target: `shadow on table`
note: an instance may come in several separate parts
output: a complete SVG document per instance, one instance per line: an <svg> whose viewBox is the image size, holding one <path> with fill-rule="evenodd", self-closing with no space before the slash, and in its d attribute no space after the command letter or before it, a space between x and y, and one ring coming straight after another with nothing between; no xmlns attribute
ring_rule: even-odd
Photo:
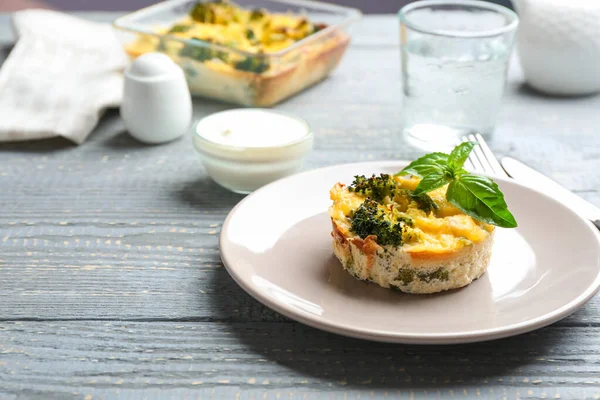
<svg viewBox="0 0 600 400"><path fill-rule="evenodd" d="M77 145L70 141L62 137L56 137L52 138L28 141L10 142L0 143L0 152L10 152L33 153L46 153L75 148Z"/></svg>
<svg viewBox="0 0 600 400"><path fill-rule="evenodd" d="M517 92L522 96L526 97L530 97L550 99L560 100L567 99L577 100L578 99L585 99L599 95L596 93L592 93L581 95L552 95L539 91L528 84L529 83L524 82L517 87Z"/></svg>
<svg viewBox="0 0 600 400"><path fill-rule="evenodd" d="M123 150L127 151L140 148L153 147L158 145L153 144L149 144L143 143L139 141L134 138L125 130L117 133L102 142L102 145L112 150L120 151Z"/></svg>
<svg viewBox="0 0 600 400"><path fill-rule="evenodd" d="M321 331L290 320L261 305L240 289L224 269L218 269L213 275L212 303L229 326L228 330L253 352L260 354L262 358L292 370L304 380L312 378L337 388L373 390L432 389L448 389L468 385L504 385L501 380L523 375L523 367L546 362L541 359L554 347L559 347L563 341L567 341L568 329L547 328L511 338L487 342L459 345L430 346L381 343L349 338Z"/></svg>
<svg viewBox="0 0 600 400"><path fill-rule="evenodd" d="M172 194L175 198L194 208L209 210L217 210L230 209L238 203L245 196L243 195L231 192L212 181L208 176L205 175L186 182L181 186L174 190Z"/></svg>
<svg viewBox="0 0 600 400"><path fill-rule="evenodd" d="M30 153L47 153L80 148L89 148L91 143L99 142L114 150L123 147L133 148L134 147L144 147L144 145L137 141L123 131L123 125L120 119L118 109L112 108L105 111L101 119L102 128L96 127L89 135L82 144L79 145L63 137L59 136L44 139L9 142L0 142L0 151ZM106 140L107 135L112 134L112 132L118 132L107 138ZM99 131L107 131L104 133Z"/></svg>

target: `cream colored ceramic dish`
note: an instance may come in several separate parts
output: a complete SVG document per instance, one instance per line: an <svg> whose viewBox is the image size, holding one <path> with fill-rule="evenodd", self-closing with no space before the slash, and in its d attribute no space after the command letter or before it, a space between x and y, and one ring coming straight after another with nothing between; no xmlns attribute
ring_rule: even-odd
<svg viewBox="0 0 600 400"><path fill-rule="evenodd" d="M515 335L545 326L565 317L585 304L600 288L600 234L586 221L548 196L506 179L495 178L520 226L515 229L497 229L490 267L482 277L465 288L432 295L412 295L395 292L355 279L346 272L334 256L331 244L331 224L327 210L330 204L329 189L335 182L349 180L353 175L397 172L405 166L405 162L377 162L343 165L310 171L279 180L260 189L240 202L231 212L224 223L220 238L221 257L230 274L242 288L265 305L291 318L314 327L344 335L373 340L405 343L440 344L482 341Z"/></svg>

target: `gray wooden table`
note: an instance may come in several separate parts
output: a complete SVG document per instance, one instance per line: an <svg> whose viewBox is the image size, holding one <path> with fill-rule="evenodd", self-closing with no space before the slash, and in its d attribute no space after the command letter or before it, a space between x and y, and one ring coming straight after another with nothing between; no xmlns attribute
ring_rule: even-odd
<svg viewBox="0 0 600 400"><path fill-rule="evenodd" d="M478 344L434 347L372 343L321 332L282 317L253 300L233 282L219 259L218 233L226 214L243 197L227 192L209 180L195 154L189 137L161 146L144 146L127 135L117 112L109 112L85 144L77 147L62 139L0 145L0 398L137 398L294 399L317 398L347 399L391 397L414 398L600 398L600 300L596 297L577 313L545 329L508 339ZM400 98L398 34L394 16L371 16L356 27L353 43L339 69L327 81L279 106L307 118L316 130L316 147L306 168L363 160L410 159L421 153L399 139ZM492 148L500 155L512 154L549 175L600 206L600 97L545 98L524 87L519 69L514 64ZM194 106L197 117L230 107L199 99ZM7 15L0 17L0 43L11 42ZM115 15L91 14L96 19L110 20Z"/></svg>

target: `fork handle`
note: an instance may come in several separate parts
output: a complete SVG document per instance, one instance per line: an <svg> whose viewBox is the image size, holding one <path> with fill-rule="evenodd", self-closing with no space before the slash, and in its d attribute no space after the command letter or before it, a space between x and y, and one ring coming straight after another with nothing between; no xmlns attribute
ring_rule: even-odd
<svg viewBox="0 0 600 400"><path fill-rule="evenodd" d="M594 224L600 231L600 219L597 220L591 222Z"/></svg>

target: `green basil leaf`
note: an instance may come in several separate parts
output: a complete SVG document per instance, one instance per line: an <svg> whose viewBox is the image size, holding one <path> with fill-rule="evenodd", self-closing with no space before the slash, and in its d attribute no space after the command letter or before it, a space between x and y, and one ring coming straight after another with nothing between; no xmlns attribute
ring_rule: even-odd
<svg viewBox="0 0 600 400"><path fill-rule="evenodd" d="M419 177L423 177L432 173L438 173L443 171L444 167L448 165L448 154L436 152L425 155L412 162L401 171L394 175L402 175L411 174Z"/></svg>
<svg viewBox="0 0 600 400"><path fill-rule="evenodd" d="M448 163L452 168L454 170L460 169L464 164L469 155L476 144L477 143L471 142L463 142L454 148L450 154L449 157Z"/></svg>
<svg viewBox="0 0 600 400"><path fill-rule="evenodd" d="M459 168L459 169L453 171L454 173L455 178L458 178L463 175L468 174L469 174L469 172L463 168Z"/></svg>
<svg viewBox="0 0 600 400"><path fill-rule="evenodd" d="M509 211L503 195L496 183L487 177L469 174L464 174L457 179L451 182L448 188L446 198L451 203L464 213L483 222L502 227L509 228L513 228L517 226L515 218Z"/></svg>
<svg viewBox="0 0 600 400"><path fill-rule="evenodd" d="M443 186L451 182L454 178L448 174L444 171L440 172L433 172L423 177L417 186L414 191L414 195L418 195L434 190Z"/></svg>

